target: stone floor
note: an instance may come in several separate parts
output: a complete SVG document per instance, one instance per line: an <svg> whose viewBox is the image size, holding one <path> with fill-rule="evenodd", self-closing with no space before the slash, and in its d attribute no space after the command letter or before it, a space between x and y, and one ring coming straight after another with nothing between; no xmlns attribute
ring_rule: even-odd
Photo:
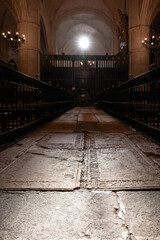
<svg viewBox="0 0 160 240"><path fill-rule="evenodd" d="M134 129L100 110L90 107L84 108L75 108L67 112L60 117L52 121L9 148L0 153L0 240L85 240L89 239L96 240L160 240L160 146L150 140Z"/></svg>

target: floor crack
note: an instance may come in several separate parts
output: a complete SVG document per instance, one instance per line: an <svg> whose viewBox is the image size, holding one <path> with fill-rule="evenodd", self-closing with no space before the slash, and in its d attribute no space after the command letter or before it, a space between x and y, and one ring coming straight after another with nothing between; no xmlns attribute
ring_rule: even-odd
<svg viewBox="0 0 160 240"><path fill-rule="evenodd" d="M82 162L80 163L82 163L81 167L81 171L80 184L80 188L83 188L86 181L85 177L86 171L86 165L85 158L85 154L87 147L86 143L87 145L87 141L86 137L87 139L87 135L85 132L84 137L84 141L82 153Z"/></svg>
<svg viewBox="0 0 160 240"><path fill-rule="evenodd" d="M27 153L30 148L34 145L36 145L38 141L42 140L44 137L43 135L40 139L36 140L35 141L34 143L32 142L18 154L15 156L15 159L17 159L21 157L23 155ZM24 146L24 144L20 142L16 143L18 146Z"/></svg>
<svg viewBox="0 0 160 240"><path fill-rule="evenodd" d="M119 197L118 193L115 190L114 192L117 200L118 208L115 208L115 213L119 218L122 222L122 226L125 228L125 232L128 234L124 234L124 240L138 240L133 234L129 228L129 227L126 220L125 215L125 207Z"/></svg>

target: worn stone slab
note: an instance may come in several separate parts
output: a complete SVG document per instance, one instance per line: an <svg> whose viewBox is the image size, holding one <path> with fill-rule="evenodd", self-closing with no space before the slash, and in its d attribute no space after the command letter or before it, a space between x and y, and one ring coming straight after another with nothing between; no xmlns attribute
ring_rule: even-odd
<svg viewBox="0 0 160 240"><path fill-rule="evenodd" d="M89 188L103 189L112 190L137 189L157 188L158 190L160 187L160 171L158 166L144 155L129 139L122 134L88 134L88 146L90 146L90 149L86 155L86 159L85 161L88 166L88 180L85 186Z"/></svg>
<svg viewBox="0 0 160 240"><path fill-rule="evenodd" d="M160 240L160 222L159 224L160 218L160 192L158 191L138 191L134 192L128 191L130 192L118 192L117 195L120 208L121 215L124 220L126 226L129 230L133 239L140 240Z"/></svg>
<svg viewBox="0 0 160 240"><path fill-rule="evenodd" d="M16 151L13 149L8 149L4 150L4 151L0 153L0 173L9 165L13 163L16 159L17 155L21 154L21 151Z"/></svg>
<svg viewBox="0 0 160 240"><path fill-rule="evenodd" d="M80 110L79 113L82 114L86 113L95 114L104 114L104 111L100 110L101 109L96 109L93 107L80 107L79 110Z"/></svg>
<svg viewBox="0 0 160 240"><path fill-rule="evenodd" d="M38 146L34 145L35 146L30 147L27 152L28 153L39 155L43 155L43 156L55 158L61 161L74 161L83 162L83 151L74 150L62 149L48 149L42 148Z"/></svg>
<svg viewBox="0 0 160 240"><path fill-rule="evenodd" d="M76 131L79 132L93 132L98 131L98 123L96 122L79 122L76 127Z"/></svg>
<svg viewBox="0 0 160 240"><path fill-rule="evenodd" d="M98 123L98 121L95 115L91 113L81 113L78 115L78 119L76 131L98 131L97 125Z"/></svg>
<svg viewBox="0 0 160 240"><path fill-rule="evenodd" d="M88 114L86 113L91 114L93 109L88 107L84 107L80 109L80 114L83 114L85 113Z"/></svg>
<svg viewBox="0 0 160 240"><path fill-rule="evenodd" d="M55 121L54 122L49 124L41 129L40 132L45 133L63 132L74 132L76 128L77 124L78 123L71 121L73 122L71 122Z"/></svg>
<svg viewBox="0 0 160 240"><path fill-rule="evenodd" d="M26 240L30 239L35 240L85 240L89 239L96 240L104 239L108 240L112 239L117 240L126 240L128 235L127 229L123 226L122 221L117 214L118 204L116 195L110 192L97 192L77 191L75 192L36 192L22 192L21 194L3 193L0 194L0 216L1 214L0 223L0 238L7 240Z"/></svg>
<svg viewBox="0 0 160 240"><path fill-rule="evenodd" d="M111 240L109 239L118 240L160 240L160 230L159 226L160 206L159 201L160 197L160 193L156 191L121 192L99 191L85 191L63 192L34 192L0 192L0 239L11 240L26 240L30 239L39 240L44 240L48 239L57 240L85 240L89 239L96 240Z"/></svg>
<svg viewBox="0 0 160 240"><path fill-rule="evenodd" d="M159 153L159 146L149 142L141 135L128 128L119 121L114 121L106 113L106 121L100 117L98 122L85 122L78 131L85 131L85 134L81 133L73 133L77 124L73 126L73 121L65 122L65 118L58 122L53 121L45 125L42 130L36 131L33 138L30 136L17 144L1 153L0 152L2 170L0 176L0 220L0 240L85 240L89 239L96 240L160 240L159 220L160 212L160 194L158 190L160 188L159 167L158 163ZM67 113L72 115L81 113L85 114L90 113L97 117L98 111L92 108L86 109L76 108ZM104 131L108 133L87 134L88 130ZM46 190L44 192L37 190ZM2 164L6 161L6 165Z"/></svg>
<svg viewBox="0 0 160 240"><path fill-rule="evenodd" d="M0 174L3 170L4 172L4 169L15 161L22 155L33 145L37 142L44 137L44 134L37 134L37 132L34 133L29 135L25 138L19 141L13 145L1 152L0 153Z"/></svg>
<svg viewBox="0 0 160 240"><path fill-rule="evenodd" d="M107 114L106 115L103 111L103 113L99 113L95 114L97 119L98 119L99 122L108 122L106 123L111 122L115 122L119 121L115 118Z"/></svg>
<svg viewBox="0 0 160 240"><path fill-rule="evenodd" d="M78 114L65 113L65 114L62 115L62 116L55 120L55 122L62 122L60 121L65 122L73 122L77 121L78 115Z"/></svg>
<svg viewBox="0 0 160 240"><path fill-rule="evenodd" d="M160 145L158 144L157 144L146 137L140 134L128 134L128 138L145 154L148 158L155 162L155 164L159 165L160 168Z"/></svg>
<svg viewBox="0 0 160 240"><path fill-rule="evenodd" d="M103 115L102 113L98 114L95 115L98 120L98 130L102 132L117 133L133 132L132 128L126 124L115 118L107 114L106 115L103 111Z"/></svg>
<svg viewBox="0 0 160 240"><path fill-rule="evenodd" d="M128 134L128 138L140 149L147 155L149 156L152 155L156 155L160 157L160 145L157 144L148 138L143 135L139 133L140 134L136 133L138 134Z"/></svg>
<svg viewBox="0 0 160 240"><path fill-rule="evenodd" d="M27 154L23 157L21 157L10 166L4 171L0 175L0 189L11 190L25 190L29 189L40 190L72 190L80 187L81 165L82 159L82 155L77 152L72 152L52 150L54 151L48 151L44 152L44 155L31 154Z"/></svg>
<svg viewBox="0 0 160 240"><path fill-rule="evenodd" d="M91 188L111 190L137 189L150 189L155 188L160 189L160 175L158 174L158 170L153 167L145 161L145 158L141 158L143 164L137 160L137 159L129 150L124 148L122 149L116 149L111 148L113 149L91 150L89 154L89 161L90 167L89 165L88 179L87 188Z"/></svg>
<svg viewBox="0 0 160 240"><path fill-rule="evenodd" d="M123 124L119 122L115 122L115 124L112 123L114 122L107 122L109 123L103 122L99 122L97 128L98 126L98 131L106 133L125 133L132 132L132 131L131 127L126 125L127 124Z"/></svg>
<svg viewBox="0 0 160 240"><path fill-rule="evenodd" d="M99 114L97 115L107 114L105 113L104 112L104 111L99 109L93 108L91 108L91 112L95 114L95 115Z"/></svg>
<svg viewBox="0 0 160 240"><path fill-rule="evenodd" d="M80 112L80 108L76 107L72 109L66 112L66 113L71 114L78 114Z"/></svg>
<svg viewBox="0 0 160 240"><path fill-rule="evenodd" d="M94 134L87 134L88 138L88 145L89 143L88 147L91 148L101 148L99 149L110 147L117 146L115 147L125 146L125 141L124 143L123 138L125 138L125 135L121 133L96 133Z"/></svg>
<svg viewBox="0 0 160 240"><path fill-rule="evenodd" d="M82 113L78 115L78 122L98 122L98 121L95 115L90 113L83 113L82 115Z"/></svg>
<svg viewBox="0 0 160 240"><path fill-rule="evenodd" d="M53 148L73 149L83 149L84 143L84 134L82 133L51 133L53 134L49 134L36 144L38 145L36 146L42 146L40 147L55 149Z"/></svg>

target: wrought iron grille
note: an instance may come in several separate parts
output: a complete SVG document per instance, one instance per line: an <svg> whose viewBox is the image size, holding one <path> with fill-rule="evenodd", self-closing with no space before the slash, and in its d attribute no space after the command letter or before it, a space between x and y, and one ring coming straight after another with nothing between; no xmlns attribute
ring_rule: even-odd
<svg viewBox="0 0 160 240"><path fill-rule="evenodd" d="M44 121L51 117L72 107L73 105L73 98L72 93L51 85L30 77L17 71L10 68L0 63L0 149L4 147L29 131L39 123Z"/></svg>
<svg viewBox="0 0 160 240"><path fill-rule="evenodd" d="M63 54L61 55L41 55L41 79L46 82L53 85L70 90L74 91L75 100L75 104L79 106L82 101L81 96L87 96L92 100L87 103L92 105L96 100L96 96L98 92L106 88L108 88L112 85L116 85L117 83L126 81L128 78L128 56L124 55L115 55L111 56L107 55L95 55L97 56L89 55L67 55Z"/></svg>
<svg viewBox="0 0 160 240"><path fill-rule="evenodd" d="M115 114L123 119L127 120L132 123L137 127L148 134L153 138L160 142L160 68L157 68L123 83L116 86L108 90L100 92L98 96L98 102L100 107L106 110Z"/></svg>

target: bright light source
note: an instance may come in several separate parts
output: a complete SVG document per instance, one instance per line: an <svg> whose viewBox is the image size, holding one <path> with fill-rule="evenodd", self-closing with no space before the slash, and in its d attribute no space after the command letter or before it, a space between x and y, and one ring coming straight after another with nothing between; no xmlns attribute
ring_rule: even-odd
<svg viewBox="0 0 160 240"><path fill-rule="evenodd" d="M79 43L80 48L84 50L88 49L90 43L88 38L86 36L82 36L81 38L80 36Z"/></svg>

